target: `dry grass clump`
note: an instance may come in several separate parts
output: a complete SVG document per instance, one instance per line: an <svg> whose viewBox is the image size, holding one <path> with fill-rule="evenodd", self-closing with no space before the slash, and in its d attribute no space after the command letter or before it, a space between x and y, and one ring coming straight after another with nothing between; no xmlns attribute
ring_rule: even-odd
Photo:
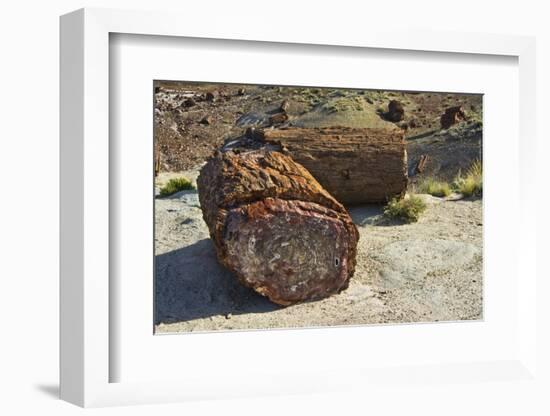
<svg viewBox="0 0 550 416"><path fill-rule="evenodd" d="M451 186L447 182L441 181L436 180L432 178L427 178L421 182L418 186L418 193L424 193L429 194L433 196L440 197L445 197L449 196L452 192Z"/></svg>
<svg viewBox="0 0 550 416"><path fill-rule="evenodd" d="M425 178L414 187L416 193L429 194L438 197L447 197L453 192L459 193L466 197L475 196L482 196L483 181L482 174L482 164L480 160L475 160L465 174L459 172L451 185L447 182L438 180L434 178Z"/></svg>
<svg viewBox="0 0 550 416"><path fill-rule="evenodd" d="M482 175L482 164L480 160L476 160L469 168L465 175L459 173L455 179L454 186L458 192L462 194L467 197L474 196L482 196L482 184L483 180Z"/></svg>
<svg viewBox="0 0 550 416"><path fill-rule="evenodd" d="M402 199L394 198L390 200L384 209L384 216L391 219L398 219L410 223L417 222L421 214L426 210L426 204L421 198L415 195L410 195Z"/></svg>
<svg viewBox="0 0 550 416"><path fill-rule="evenodd" d="M184 190L190 190L195 188L188 179L184 177L180 177L178 178L173 178L168 181L160 190L160 196L165 197Z"/></svg>

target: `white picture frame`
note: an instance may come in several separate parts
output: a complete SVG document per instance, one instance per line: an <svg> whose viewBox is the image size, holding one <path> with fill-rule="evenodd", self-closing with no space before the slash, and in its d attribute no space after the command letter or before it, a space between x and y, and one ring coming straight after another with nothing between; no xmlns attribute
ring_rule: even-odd
<svg viewBox="0 0 550 416"><path fill-rule="evenodd" d="M281 31L276 25L265 24L252 27L244 34L235 33L231 21L206 28L199 22L174 13L125 11L101 9L83 9L61 17L61 217L60 394L62 399L83 407L182 401L196 399L330 391L380 388L379 384L408 384L415 380L431 389L435 382L469 382L483 389L483 381L502 380L513 383L538 383L536 353L536 216L526 212L535 195L531 179L535 171L535 147L527 144L535 142L535 40L529 37L460 33L402 32L352 28L334 33L327 33L320 28L301 32L290 30ZM109 104L110 90L109 67L109 36L116 33L154 36L272 42L291 44L435 52L444 54L497 55L517 57L519 70L519 136L521 140L518 159L520 173L518 211L521 215L518 230L516 275L521 270L521 279L517 293L517 330L514 334L515 352L495 360L463 363L443 362L436 364L415 363L414 367L393 368L387 367L330 368L293 374L269 373L261 380L235 379L235 375L220 373L218 379L190 377L175 381L112 382L110 367L118 358L111 347L110 313L114 308L109 277L113 263L109 249L112 220L110 213L110 173L113 169L109 154ZM239 333L215 335L218 343L230 338L238 342ZM411 327L402 327L401 331L416 331Z"/></svg>

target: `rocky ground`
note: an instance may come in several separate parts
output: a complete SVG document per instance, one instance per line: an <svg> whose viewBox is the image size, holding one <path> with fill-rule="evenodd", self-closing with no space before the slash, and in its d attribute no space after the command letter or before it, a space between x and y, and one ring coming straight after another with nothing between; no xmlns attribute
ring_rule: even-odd
<svg viewBox="0 0 550 416"><path fill-rule="evenodd" d="M384 120L391 100L400 101L404 110L403 118L394 124L404 129L408 141L409 163L412 173L422 154L428 154L427 172L446 178L454 175L458 169L467 169L472 160L481 158L482 95L434 93L414 93L366 90L344 90L325 88L310 88L216 84L158 82L155 97L155 135L159 151L159 169L163 172L193 169L204 160L228 138L239 136L250 126L269 126L269 116L276 114L281 103L287 100L289 120L285 124L307 127L330 125L346 125L352 127L370 127ZM441 129L440 120L446 109L455 106L463 106L467 120L449 129Z"/></svg>
<svg viewBox="0 0 550 416"><path fill-rule="evenodd" d="M277 328L482 319L482 199L437 198L423 195L429 207L416 224L390 223L382 217L382 205L368 205L349 208L350 213L360 232L356 271L348 289L327 299L283 308L241 286L229 272L219 265L200 209L197 191L184 191L167 198L157 198L155 202L155 310L156 333L242 329ZM302 126L320 126L324 123L343 123L350 126L369 126L388 119L388 102L398 99L404 109L403 117L395 123L406 133L410 181L412 187L419 179L430 176L451 181L458 172L466 170L474 160L481 159L482 124L481 96L464 94L410 93L358 90L345 91L333 89L194 84L156 83L155 136L157 140L159 175L155 182L159 187L171 177L185 176L194 182L205 159L228 138L238 136L249 126L269 126L269 116L276 113L283 99L289 102L287 124ZM448 128L441 128L440 118L447 108L461 105L467 118ZM416 170L419 160L428 155L421 174Z"/></svg>

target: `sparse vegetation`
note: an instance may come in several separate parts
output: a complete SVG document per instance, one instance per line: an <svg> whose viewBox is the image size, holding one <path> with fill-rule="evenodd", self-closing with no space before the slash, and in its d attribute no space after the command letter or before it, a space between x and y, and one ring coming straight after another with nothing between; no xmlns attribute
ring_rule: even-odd
<svg viewBox="0 0 550 416"><path fill-rule="evenodd" d="M402 220L409 223L417 222L420 216L426 210L426 204L421 198L415 195L410 195L401 199L397 198L390 200L384 209L384 215L386 218Z"/></svg>
<svg viewBox="0 0 550 416"><path fill-rule="evenodd" d="M467 197L472 196L482 196L482 164L480 160L476 160L470 167L466 173L466 175L458 174L453 184L457 191Z"/></svg>
<svg viewBox="0 0 550 416"><path fill-rule="evenodd" d="M173 178L168 181L160 190L160 196L165 197L181 191L186 190L194 189L194 187L188 179L184 177L177 178Z"/></svg>
<svg viewBox="0 0 550 416"><path fill-rule="evenodd" d="M353 96L351 97L344 97L336 99L331 100L321 106L325 112L330 113L346 111L364 111L364 102L360 96Z"/></svg>
<svg viewBox="0 0 550 416"><path fill-rule="evenodd" d="M418 193L426 193L438 197L446 197L450 195L452 191L451 186L447 182L435 180L434 178L427 178L422 181L418 186Z"/></svg>
<svg viewBox="0 0 550 416"><path fill-rule="evenodd" d="M447 197L453 192L461 193L464 197L477 196L482 196L482 164L480 160L475 160L465 174L463 174L459 171L452 184L432 178L425 178L414 187L415 192L429 194L438 197Z"/></svg>

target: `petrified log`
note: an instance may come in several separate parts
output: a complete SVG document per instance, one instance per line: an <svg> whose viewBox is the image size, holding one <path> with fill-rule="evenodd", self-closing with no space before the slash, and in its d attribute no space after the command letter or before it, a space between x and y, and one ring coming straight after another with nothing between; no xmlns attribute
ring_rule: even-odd
<svg viewBox="0 0 550 416"><path fill-rule="evenodd" d="M375 202L384 202L405 192L408 184L406 147L404 139L404 131L388 123L390 127L378 128L347 128L341 127L319 128L300 128L290 127L278 129L257 130L252 135L248 133L248 138L272 147L289 155L298 163L304 166L331 195L345 205Z"/></svg>
<svg viewBox="0 0 550 416"><path fill-rule="evenodd" d="M423 172L425 168L426 164L428 160L428 155L426 154L422 154L424 155L421 155L419 160L415 168L415 173L419 174Z"/></svg>
<svg viewBox="0 0 550 416"><path fill-rule="evenodd" d="M212 116L210 115L206 115L201 119L199 123L204 125L208 125L212 124Z"/></svg>
<svg viewBox="0 0 550 416"><path fill-rule="evenodd" d="M243 152L229 151L218 151L201 170L197 181L200 201L203 215L216 249L218 260L236 275L240 282L280 305L287 305L306 300L319 299L341 291L347 287L354 270L358 232L345 208L320 186L307 170L280 152L261 149Z"/></svg>

